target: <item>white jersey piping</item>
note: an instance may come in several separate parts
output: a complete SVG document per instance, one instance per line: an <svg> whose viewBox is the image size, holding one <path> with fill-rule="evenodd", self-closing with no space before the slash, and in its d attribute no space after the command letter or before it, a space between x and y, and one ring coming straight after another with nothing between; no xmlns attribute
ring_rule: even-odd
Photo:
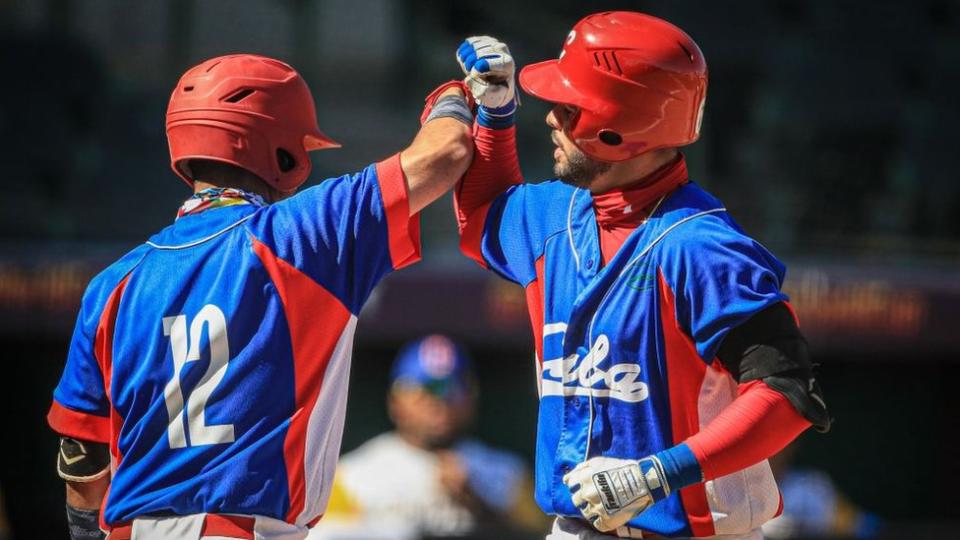
<svg viewBox="0 0 960 540"><path fill-rule="evenodd" d="M184 244L173 246L155 244L155 243L149 241L145 242L148 245L157 249L166 250L174 250L190 248L208 241L234 228L253 217L256 214L251 214L229 225L223 229L204 238Z"/></svg>
<svg viewBox="0 0 960 540"><path fill-rule="evenodd" d="M726 207L721 207L700 212L682 219L671 225L646 246L640 253L626 264L617 277L610 285L601 299L596 308L588 326L588 348L593 348L593 329L596 318L615 285L635 263L643 257L658 243L669 233L677 227L689 221L712 213L725 212ZM589 457L592 438L592 432L594 416L593 397L594 397L592 387L588 398L590 411L587 438L587 442L583 460L586 461Z"/></svg>
<svg viewBox="0 0 960 540"><path fill-rule="evenodd" d="M577 187L572 194L568 211L568 218L567 229L569 242L575 261L578 274L580 269L580 262L578 253L576 249L572 232L572 214L577 193L581 190Z"/></svg>

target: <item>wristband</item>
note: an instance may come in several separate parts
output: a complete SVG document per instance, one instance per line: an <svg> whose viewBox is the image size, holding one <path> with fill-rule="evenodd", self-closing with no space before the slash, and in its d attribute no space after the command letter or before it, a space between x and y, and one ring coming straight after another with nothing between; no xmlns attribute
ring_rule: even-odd
<svg viewBox="0 0 960 540"><path fill-rule="evenodd" d="M425 124L435 119L444 117L453 118L462 122L468 126L472 126L473 120L473 116L464 98L460 96L451 95L440 98L434 103L430 112L423 122Z"/></svg>
<svg viewBox="0 0 960 540"><path fill-rule="evenodd" d="M515 113L517 109L517 100L513 100L505 106L498 108L488 108L482 105L478 108L477 123L482 126L492 129L505 129L514 125L515 119Z"/></svg>
<svg viewBox="0 0 960 540"><path fill-rule="evenodd" d="M686 443L682 443L654 455L657 459L662 468L665 480L673 491L704 481L702 469L693 452Z"/></svg>
<svg viewBox="0 0 960 540"><path fill-rule="evenodd" d="M472 96L469 89L463 81L459 80L452 80L440 85L429 94L425 99L425 106L421 114L420 119L421 125L425 123L427 118L430 114L434 106L439 99L439 96L449 89L453 87L459 88L462 92L467 102L468 109L472 111L475 106Z"/></svg>
<svg viewBox="0 0 960 540"><path fill-rule="evenodd" d="M67 503L66 508L67 519L70 537L71 540L103 540L106 536L99 527L98 510L88 510L75 508Z"/></svg>

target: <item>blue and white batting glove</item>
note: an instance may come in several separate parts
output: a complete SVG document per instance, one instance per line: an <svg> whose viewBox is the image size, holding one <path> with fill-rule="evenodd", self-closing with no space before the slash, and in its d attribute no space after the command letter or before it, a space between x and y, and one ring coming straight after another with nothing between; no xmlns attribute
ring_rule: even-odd
<svg viewBox="0 0 960 540"><path fill-rule="evenodd" d="M479 106L477 120L480 125L496 129L506 128L513 124L514 116L518 103L515 84L515 63L507 45L490 36L475 36L466 39L459 47L456 54L457 60L466 76L464 81Z"/></svg>
<svg viewBox="0 0 960 540"><path fill-rule="evenodd" d="M668 450L638 461L618 458L595 457L581 463L562 478L571 491L572 500L586 520L599 531L612 531L622 526L654 504L668 497L674 489L679 489L702 480L700 467L692 453L684 443Z"/></svg>

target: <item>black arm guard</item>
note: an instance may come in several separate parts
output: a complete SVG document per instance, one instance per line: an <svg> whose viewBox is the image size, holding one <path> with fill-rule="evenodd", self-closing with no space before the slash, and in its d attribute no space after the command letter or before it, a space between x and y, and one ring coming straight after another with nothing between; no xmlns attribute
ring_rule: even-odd
<svg viewBox="0 0 960 540"><path fill-rule="evenodd" d="M807 344L788 308L782 302L763 310L729 333L724 340L718 353L719 359L731 374L741 383L760 379L771 388L783 394L798 411L820 432L828 432L832 421L827 410L823 394L814 377L814 366L810 360Z"/></svg>
<svg viewBox="0 0 960 540"><path fill-rule="evenodd" d="M107 444L79 440L68 437L61 437L57 466L59 476L65 480L77 482L89 482L100 478L108 474L110 469L110 458L109 449Z"/></svg>
<svg viewBox="0 0 960 540"><path fill-rule="evenodd" d="M104 540L105 534L99 529L98 511L94 510L87 510L75 508L67 504L66 509L68 526L71 540Z"/></svg>

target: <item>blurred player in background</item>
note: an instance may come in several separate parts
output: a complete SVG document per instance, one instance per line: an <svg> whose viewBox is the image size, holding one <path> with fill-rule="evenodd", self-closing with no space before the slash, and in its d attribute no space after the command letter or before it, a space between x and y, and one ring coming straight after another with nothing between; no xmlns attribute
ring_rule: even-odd
<svg viewBox="0 0 960 540"><path fill-rule="evenodd" d="M510 453L490 447L466 434L475 416L477 394L472 366L463 348L446 336L431 335L407 344L399 352L390 375L391 383L388 395L388 413L397 430L379 435L343 457L338 467L331 500L324 520L311 534L311 538L328 540L343 539L447 537L470 535L477 538L501 537L513 530L545 531L548 525L534 504L531 479L520 458Z"/></svg>
<svg viewBox="0 0 960 540"><path fill-rule="evenodd" d="M797 467L794 462L799 441L796 441L768 460L783 495L783 514L764 524L762 530L767 539L812 538L853 538L862 539L877 538L882 526L879 516L863 510L852 503L838 488L827 472L813 468Z"/></svg>
<svg viewBox="0 0 960 540"><path fill-rule="evenodd" d="M57 470L67 483L67 514L73 539L100 537L96 514L109 539L302 538L324 512L340 447L354 330L360 309L383 276L420 259L418 212L453 186L471 161L470 112L458 85L432 93L420 131L408 148L357 173L333 178L295 195L311 170L309 151L339 146L318 129L312 96L304 80L287 64L254 54L213 58L187 71L172 92L165 125L173 169L195 192L178 210L175 221L95 277L85 293L63 373L47 421L62 436Z"/></svg>
<svg viewBox="0 0 960 540"><path fill-rule="evenodd" d="M490 37L469 38L456 53L478 104L475 160L455 195L464 253L495 273L524 287L534 331L541 400L537 444L536 498L543 511L557 516L550 539L681 537L761 538L760 526L780 512L781 500L767 459L812 425L827 431L830 420L813 374L807 348L781 287L786 267L738 227L720 202L690 181L681 147L697 140L706 97L707 69L703 53L690 37L667 21L633 12L606 12L585 17L566 35L559 58L524 67L519 79L526 92L555 104L546 119L554 143L555 179L537 184L523 184L514 140L514 65L507 46Z"/></svg>

